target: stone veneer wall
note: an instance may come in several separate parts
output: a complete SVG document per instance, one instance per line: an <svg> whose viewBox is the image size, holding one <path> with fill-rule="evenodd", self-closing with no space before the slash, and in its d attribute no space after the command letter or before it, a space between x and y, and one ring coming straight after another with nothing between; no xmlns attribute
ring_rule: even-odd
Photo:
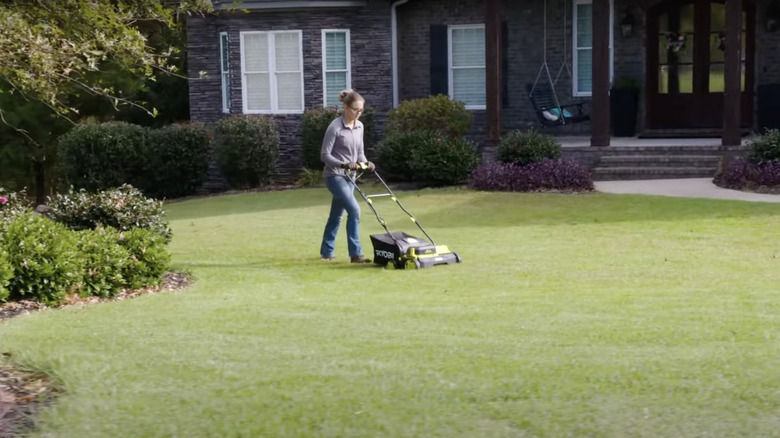
<svg viewBox="0 0 780 438"><path fill-rule="evenodd" d="M374 109L377 123L377 134L381 135L386 114L392 106L392 78L390 20L390 1L370 1L367 6L356 8L325 8L321 9L239 13L230 13L207 17L191 17L188 22L188 54L189 76L196 79L201 71L206 72L206 78L190 80L190 113L192 121L210 122L226 116L222 112L221 93L219 32L227 32L230 43L230 56L231 114L241 114L243 106L241 84L240 31L302 30L304 73L304 101L306 110L323 105L322 29L350 29L350 38L352 87L366 99L366 106ZM277 183L289 183L295 181L303 165L300 130L302 114L289 115L274 115L280 134L280 156L277 168Z"/></svg>

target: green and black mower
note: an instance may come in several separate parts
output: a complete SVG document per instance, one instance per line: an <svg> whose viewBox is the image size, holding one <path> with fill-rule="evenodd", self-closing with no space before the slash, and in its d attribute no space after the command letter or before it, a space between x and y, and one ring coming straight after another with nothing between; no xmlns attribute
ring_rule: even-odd
<svg viewBox="0 0 780 438"><path fill-rule="evenodd" d="M358 163L360 173L356 173L347 177L367 203L386 233L370 235L374 251L374 263L390 269L416 269L433 267L437 265L461 263L462 259L457 253L450 251L446 245L437 245L431 237L414 217L401 203L381 176L377 172L372 173L385 189L385 193L372 194L368 195L358 186L357 180L368 167L368 163ZM403 232L391 232L384 221L380 216L374 205L373 198L388 197L396 203L410 218L418 227L428 240L422 239Z"/></svg>

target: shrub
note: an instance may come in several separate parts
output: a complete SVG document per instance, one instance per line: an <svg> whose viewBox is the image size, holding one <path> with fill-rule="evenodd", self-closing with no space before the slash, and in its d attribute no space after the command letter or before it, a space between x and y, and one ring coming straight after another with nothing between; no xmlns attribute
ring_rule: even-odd
<svg viewBox="0 0 780 438"><path fill-rule="evenodd" d="M77 126L61 137L60 142L62 166L70 184L79 189L95 191L118 186L126 183L137 185L141 183L146 162L144 153L148 130L143 127L123 122L110 122L101 124L86 124Z"/></svg>
<svg viewBox="0 0 780 438"><path fill-rule="evenodd" d="M0 186L0 232L2 232L3 223L8 222L18 215L31 211L32 207L32 204L27 196L26 191L22 190L14 192L7 192Z"/></svg>
<svg viewBox="0 0 780 438"><path fill-rule="evenodd" d="M298 180L296 182L296 187L309 187L318 186L323 183L323 178L322 171L304 168L299 176Z"/></svg>
<svg viewBox="0 0 780 438"><path fill-rule="evenodd" d="M406 100L388 113L385 129L386 135L415 131L431 130L438 131L451 138L457 138L462 136L468 131L471 121L471 114L462 102L454 101L443 95L437 95L422 99Z"/></svg>
<svg viewBox="0 0 780 438"><path fill-rule="evenodd" d="M3 237L3 242L7 252L9 261L14 271L8 287L12 298L30 298L48 304L59 304L70 291L76 290L82 279L83 258L77 250L75 233L64 226L41 215L26 213L17 217L9 224Z"/></svg>
<svg viewBox="0 0 780 438"><path fill-rule="evenodd" d="M516 130L510 132L502 137L497 148L497 159L503 163L514 163L521 166L546 159L556 159L560 157L560 146L553 137L534 130Z"/></svg>
<svg viewBox="0 0 780 438"><path fill-rule="evenodd" d="M5 301L9 295L9 291L7 288L9 282L13 276L13 268L10 263L8 254L3 245L2 244L2 237L0 237L0 302Z"/></svg>
<svg viewBox="0 0 780 438"><path fill-rule="evenodd" d="M215 136L214 140L219 166L231 186L235 188L244 188L257 187L271 182L279 153L279 139L278 132L274 123L270 118L256 115L237 115L220 119L215 125L214 130Z"/></svg>
<svg viewBox="0 0 780 438"><path fill-rule="evenodd" d="M730 189L741 190L747 190L761 192L780 192L780 160L764 162L759 164L747 159L741 157L731 161L727 167L715 177L714 182L717 186Z"/></svg>
<svg viewBox="0 0 780 438"><path fill-rule="evenodd" d="M479 190L498 191L512 191L527 192L553 190L564 191L589 191L594 189L594 185L587 168L574 161L564 159L554 160L547 159L522 166L512 163L491 162L480 166L471 173L469 180L469 187Z"/></svg>
<svg viewBox="0 0 780 438"><path fill-rule="evenodd" d="M165 217L162 202L146 197L137 189L129 185L124 185L120 187L102 191L95 194L88 193L83 190L76 192L71 189L68 193L56 195L48 198L48 205L51 209L45 214L52 219L74 230L94 229L100 226L111 227L124 231L136 228L148 229L161 236L168 242L173 234Z"/></svg>
<svg viewBox="0 0 780 438"><path fill-rule="evenodd" d="M168 125L159 129L150 130L145 152L147 165L144 170L145 176L141 188L146 195L158 198L173 198L186 196L194 194L206 182L210 155L210 140L208 132L202 124L176 124Z"/></svg>
<svg viewBox="0 0 780 438"><path fill-rule="evenodd" d="M775 129L771 129L760 135L750 142L749 160L755 163L764 163L772 161L780 161L780 130Z"/></svg>
<svg viewBox="0 0 780 438"><path fill-rule="evenodd" d="M301 124L302 146L304 157L304 166L309 169L314 170L322 170L324 166L320 158L320 155L323 139L328 127L333 120L340 116L339 109L332 107L326 108L318 108L307 110L304 114Z"/></svg>
<svg viewBox="0 0 780 438"><path fill-rule="evenodd" d="M417 181L425 184L440 185L456 184L465 181L470 173L479 162L479 158L474 144L461 138L450 139L434 131L413 131L405 133L399 133L388 136L379 148L378 159L383 173L388 179L398 181Z"/></svg>
<svg viewBox="0 0 780 438"><path fill-rule="evenodd" d="M164 239L159 235L149 230L140 228L135 228L120 234L119 243L129 252L130 256L122 271L126 284L132 288L158 285L162 282L163 276L168 269L171 257L166 248Z"/></svg>
<svg viewBox="0 0 780 438"><path fill-rule="evenodd" d="M122 273L130 257L129 251L119 244L119 232L112 228L99 227L93 230L81 231L77 233L77 247L83 257L83 278L81 294L85 296L92 295L104 297L113 296L120 292L126 283Z"/></svg>

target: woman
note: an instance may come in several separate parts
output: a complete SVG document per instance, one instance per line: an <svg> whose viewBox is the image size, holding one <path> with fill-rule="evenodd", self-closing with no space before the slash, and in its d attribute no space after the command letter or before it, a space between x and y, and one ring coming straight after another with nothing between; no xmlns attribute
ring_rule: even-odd
<svg viewBox="0 0 780 438"><path fill-rule="evenodd" d="M324 137L321 152L321 159L324 163L323 178L328 189L332 195L331 210L325 226L320 253L324 261L335 261L335 241L343 214L347 211L347 235L348 251L351 263L368 263L372 261L363 255L359 234L360 208L354 194L354 185L347 177L356 170L358 163L368 162L369 171L374 171L374 165L365 158L363 141L364 129L363 125L358 119L363 112L364 100L358 93L352 90L345 90L340 93L339 99L343 104L343 116L337 118L329 126Z"/></svg>

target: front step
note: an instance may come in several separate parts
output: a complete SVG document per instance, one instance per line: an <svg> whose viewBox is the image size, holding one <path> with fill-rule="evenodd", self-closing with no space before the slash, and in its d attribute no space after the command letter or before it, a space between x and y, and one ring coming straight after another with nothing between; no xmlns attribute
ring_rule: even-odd
<svg viewBox="0 0 780 438"><path fill-rule="evenodd" d="M709 178L714 177L717 171L717 167L644 167L626 166L624 167L597 167L592 170L591 176L594 181L625 180L664 179L703 178Z"/></svg>
<svg viewBox="0 0 780 438"><path fill-rule="evenodd" d="M698 167L717 168L721 159L721 156L687 155L615 155L611 156L603 156L600 161L600 167L685 167Z"/></svg>

